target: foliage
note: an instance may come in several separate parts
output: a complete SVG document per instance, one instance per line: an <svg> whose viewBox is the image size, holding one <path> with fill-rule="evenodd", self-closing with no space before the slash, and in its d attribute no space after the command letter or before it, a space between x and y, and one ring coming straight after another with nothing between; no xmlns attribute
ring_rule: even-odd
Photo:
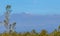
<svg viewBox="0 0 60 36"><path fill-rule="evenodd" d="M5 31L4 33L0 33L0 36L60 36L60 31L58 31L59 28L54 30L53 32L50 33L47 33L47 31L43 29L40 33L37 33L35 30L32 30L32 32L18 33L17 32L13 32L13 33L6 33ZM33 33L32 33L33 32Z"/></svg>

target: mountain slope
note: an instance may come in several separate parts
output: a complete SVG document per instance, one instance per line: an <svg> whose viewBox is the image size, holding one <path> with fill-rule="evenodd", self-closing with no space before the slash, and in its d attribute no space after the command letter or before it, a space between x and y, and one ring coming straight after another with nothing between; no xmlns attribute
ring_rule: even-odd
<svg viewBox="0 0 60 36"><path fill-rule="evenodd" d="M12 14L10 17L10 23L12 23L16 21L17 25L16 26L16 31L18 32L31 31L33 29L34 29L38 32L39 32L43 29L45 29L50 32L51 32L55 29L60 25L60 15L32 15L24 13L20 13L22 14ZM3 20L4 18L5 17L1 16L0 20Z"/></svg>

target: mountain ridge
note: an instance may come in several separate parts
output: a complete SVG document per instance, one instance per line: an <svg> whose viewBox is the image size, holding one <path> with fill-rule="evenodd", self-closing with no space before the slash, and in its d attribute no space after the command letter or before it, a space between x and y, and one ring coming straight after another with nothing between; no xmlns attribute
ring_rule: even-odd
<svg viewBox="0 0 60 36"><path fill-rule="evenodd" d="M36 29L38 31L42 31L40 30L45 29L49 31L50 33L51 29L53 32L53 29L57 29L57 28L60 24L60 15L32 15L24 13L25 14L11 14L10 19L10 23L16 22L17 23L16 26L16 30L17 32L21 31L19 32L27 31L31 31L32 29ZM0 22L2 20L3 22L4 18L3 15L2 17L1 15ZM50 28L50 29L49 30L49 28Z"/></svg>

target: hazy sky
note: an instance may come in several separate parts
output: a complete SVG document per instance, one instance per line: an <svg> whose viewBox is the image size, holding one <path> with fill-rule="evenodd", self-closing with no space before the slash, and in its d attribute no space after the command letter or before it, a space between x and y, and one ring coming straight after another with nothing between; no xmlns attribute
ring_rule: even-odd
<svg viewBox="0 0 60 36"><path fill-rule="evenodd" d="M26 12L36 14L44 14L42 15L47 14L60 14L60 0L0 0L0 13L1 15L4 11L5 13L5 7L8 3L9 4L12 6L12 10L14 10L11 12L17 13Z"/></svg>

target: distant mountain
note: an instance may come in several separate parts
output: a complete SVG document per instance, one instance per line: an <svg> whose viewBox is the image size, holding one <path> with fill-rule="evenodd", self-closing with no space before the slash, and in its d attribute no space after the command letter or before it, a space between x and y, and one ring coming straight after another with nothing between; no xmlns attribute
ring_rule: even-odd
<svg viewBox="0 0 60 36"><path fill-rule="evenodd" d="M49 32L51 32L55 29L57 29L57 28L60 24L60 15L36 15L32 14L34 15L25 13L21 13L19 14L12 14L10 17L10 22L12 23L16 21L17 25L16 26L16 31L18 32L31 31L33 29L34 29L38 32L39 32L43 29L45 29ZM4 17L2 15L0 18L0 21L4 19Z"/></svg>

